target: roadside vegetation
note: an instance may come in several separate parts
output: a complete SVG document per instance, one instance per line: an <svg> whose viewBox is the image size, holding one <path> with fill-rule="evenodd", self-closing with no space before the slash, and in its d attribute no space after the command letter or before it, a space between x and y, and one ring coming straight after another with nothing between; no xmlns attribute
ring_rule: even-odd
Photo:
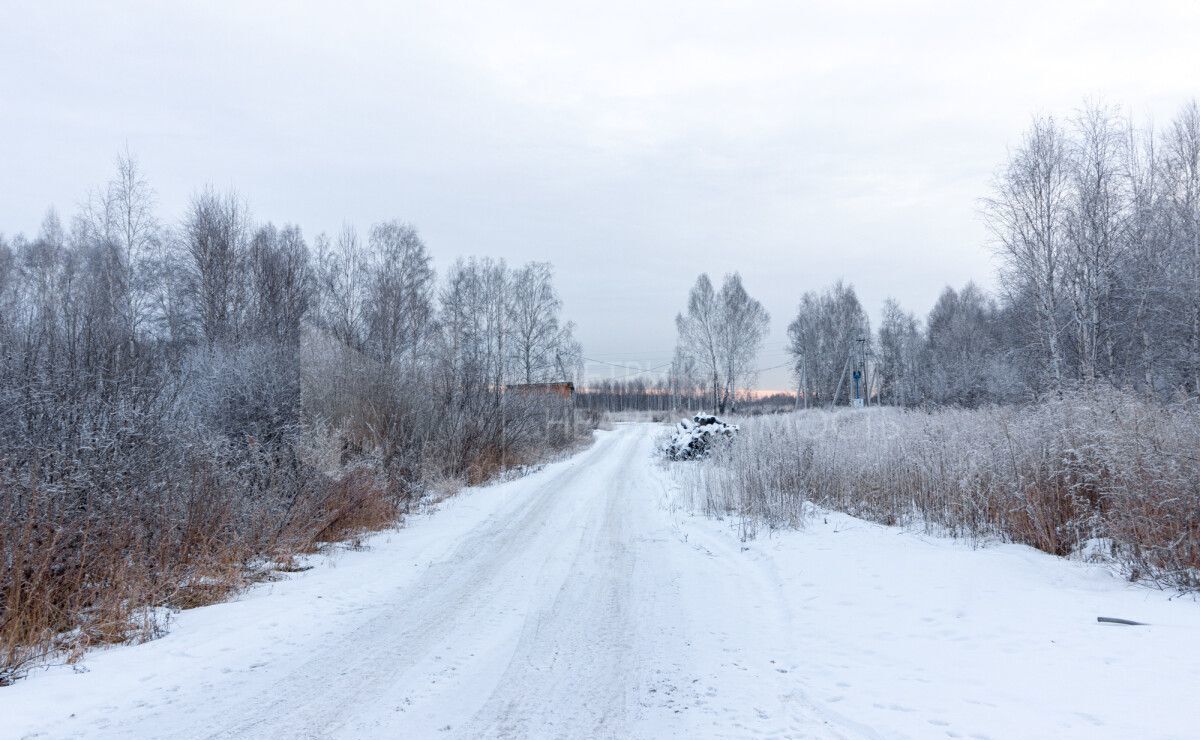
<svg viewBox="0 0 1200 740"><path fill-rule="evenodd" d="M744 537L753 537L764 529L799 527L822 506L873 521L974 540L1019 542L1059 556L1094 557L1119 564L1129 577L1184 591L1200 590L1200 407L1194 401L1165 405L1109 388L1096 387L1032 405L926 410L892 408L820 410L739 419L740 432L734 444L715 446L706 461L678 466L695 508L712 516L736 516Z"/></svg>
<svg viewBox="0 0 1200 740"><path fill-rule="evenodd" d="M1066 120L1037 116L996 175L991 193L981 203L999 266L996 297L971 284L959 290L947 287L923 322L887 300L878 330L873 332L852 285L838 282L823 292L805 292L787 332L798 408L811 410L770 418L746 418L736 444L715 449L710 460L688 469L696 504L713 515L736 514L747 537L763 527L801 526L813 504L888 524L902 524L963 537L1015 541L1055 554L1108 557L1132 577L1187 591L1200 588L1200 217L1200 109L1193 100L1166 127L1140 126L1112 106L1088 102Z"/></svg>
<svg viewBox="0 0 1200 740"><path fill-rule="evenodd" d="M255 223L238 196L201 190L173 225L158 220L153 193L130 156L123 156L114 180L90 196L68 224L51 210L36 237L0 236L0 685L42 660L71 660L91 645L145 639L161 631L165 612L220 600L252 580L295 567L294 556L398 522L419 501L536 461L575 442L578 431L561 395L541 383L574 380L581 354L554 289L550 265L535 263L514 268L488 258L460 260L439 280L416 229L396 220L373 225L364 236L351 227L308 243L297 227Z"/></svg>

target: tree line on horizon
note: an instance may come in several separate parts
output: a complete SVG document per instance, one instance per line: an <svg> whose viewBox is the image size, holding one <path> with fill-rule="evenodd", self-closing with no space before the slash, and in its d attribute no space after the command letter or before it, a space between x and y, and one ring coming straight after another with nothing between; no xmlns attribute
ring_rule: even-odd
<svg viewBox="0 0 1200 740"><path fill-rule="evenodd" d="M1200 109L1192 100L1164 128L1140 127L1112 107L1090 101L1063 123L1047 115L1035 119L998 174L983 209L1000 263L1000 295L991 298L973 285L944 291L919 333L914 318L889 300L877 337L878 395L885 402L906 405L929 403L968 405L1042 398L1067 386L1101 380L1157 398L1200 395Z"/></svg>
<svg viewBox="0 0 1200 740"><path fill-rule="evenodd" d="M966 406L1039 400L1073 386L1101 381L1158 399L1200 395L1200 107L1192 100L1162 129L1139 127L1112 106L1088 102L1064 122L1049 116L1036 117L998 174L982 209L1000 263L998 296L991 296L971 283L958 290L947 286L922 324L893 300L886 301L879 330L872 339L873 393L880 402L908 406L925 404ZM822 342L835 343L858 332L871 337L867 321L850 287L838 285L824 295L806 295L798 318L789 329L792 350L800 367L807 357L822 358ZM833 383L827 360L811 383L818 394Z"/></svg>
<svg viewBox="0 0 1200 740"><path fill-rule="evenodd" d="M1165 127L1139 126L1113 106L1088 102L1066 120L1037 116L998 172L981 208L1000 266L995 296L973 284L946 288L923 320L887 298L878 329L874 331L852 285L839 281L823 290L804 293L786 333L798 406L847 405L853 396L848 376L857 365L863 365L866 402L903 406L975 406L1038 401L1067 388L1101 381L1157 399L1200 396L1200 107L1192 100ZM640 378L610 380L597 404L655 410L668 398L673 409L701 407L724 412L754 380L753 361L765 333L765 314L733 275L726 279L733 301L725 306L704 275L690 292L687 310L676 319L679 337L677 356L660 381L663 391L640 392Z"/></svg>
<svg viewBox="0 0 1200 740"><path fill-rule="evenodd" d="M868 400L888 407L868 415L819 408L806 413L744 419L735 444L718 446L706 465L683 470L683 483L705 513L736 521L743 536L803 524L824 508L864 519L978 541L1015 541L1060 556L1103 562L1120 569L1128 578L1191 594L1200 590L1200 457L1200 195L1200 109L1192 101L1164 129L1138 128L1111 107L1088 103L1069 119L1036 118L997 175L983 210L1000 264L999 289L993 297L970 283L958 290L947 286L924 321L889 300L874 334L852 286L840 282L804 295L787 333L798 390L809 406L830 407L850 401L846 371L857 363L867 371Z"/></svg>

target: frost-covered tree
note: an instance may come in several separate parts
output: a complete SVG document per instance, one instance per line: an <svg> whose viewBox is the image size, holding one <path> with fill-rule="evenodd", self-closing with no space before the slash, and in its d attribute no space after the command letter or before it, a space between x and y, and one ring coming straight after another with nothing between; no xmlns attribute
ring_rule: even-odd
<svg viewBox="0 0 1200 740"><path fill-rule="evenodd" d="M1066 284L1066 253L1069 248L1069 211L1071 203L1072 170L1066 133L1052 117L1037 118L995 183L993 195L985 200L987 222L996 241L996 249L1002 263L1001 280L1010 296L1027 295L1034 301L1032 316L1037 323L1029 328L1041 347L1046 377L1053 386L1060 386L1064 378L1062 339Z"/></svg>
<svg viewBox="0 0 1200 740"><path fill-rule="evenodd" d="M904 311L894 299L889 298L885 302L877 340L878 349L875 372L879 398L882 403L904 406L915 405L921 401L921 374L923 367L924 340L916 319L912 314Z"/></svg>
<svg viewBox="0 0 1200 740"><path fill-rule="evenodd" d="M367 289L366 312L367 344L374 357L386 365L397 363L414 363L428 336L432 317L432 297L434 285L434 272L425 246L414 227L397 220L373 225L370 234L371 275Z"/></svg>
<svg viewBox="0 0 1200 740"><path fill-rule="evenodd" d="M755 363L769 324L769 316L761 304L747 293L738 274L726 275L719 291L715 290L707 274L700 275L689 294L686 311L676 316L678 355L688 358L693 366L700 369L711 392L711 404L718 412L723 413L734 405L739 389L750 384L753 378Z"/></svg>
<svg viewBox="0 0 1200 740"><path fill-rule="evenodd" d="M1118 269L1129 245L1130 201L1124 163L1124 125L1113 108L1090 103L1075 117L1069 155L1072 175L1071 193L1067 226L1066 277L1071 299L1071 326L1079 376L1086 381L1094 380L1102 371L1110 371L1115 365L1115 337L1110 330L1114 324Z"/></svg>
<svg viewBox="0 0 1200 740"><path fill-rule="evenodd" d="M995 303L973 284L969 283L961 290L945 289L927 318L926 337L922 365L924 369L922 394L925 400L933 404L972 407L996 400L1006 400L1009 393L1006 383L999 311Z"/></svg>
<svg viewBox="0 0 1200 740"><path fill-rule="evenodd" d="M736 403L738 390L752 385L756 375L757 359L769 326L769 315L760 303L746 292L739 273L725 276L718 298L720 305L719 355L723 369L722 374L724 383L718 408L722 412Z"/></svg>
<svg viewBox="0 0 1200 740"><path fill-rule="evenodd" d="M1200 393L1200 107L1194 99L1181 110L1164 136L1163 183L1166 189L1170 223L1170 249L1175 267L1172 277L1182 303L1180 335L1187 338L1182 353L1188 377L1187 386L1194 395Z"/></svg>
<svg viewBox="0 0 1200 740"><path fill-rule="evenodd" d="M562 302L553 286L553 268L549 263L531 262L513 271L511 277L510 320L508 326L512 336L508 345L514 367L513 377L516 381L527 383L568 380L575 377L581 353L573 337L573 324L560 321Z"/></svg>
<svg viewBox="0 0 1200 740"><path fill-rule="evenodd" d="M810 292L803 295L796 316L789 325L787 350L793 359L793 369L806 403L833 405L848 399L849 382L847 378L853 359L863 349L863 343L869 343L870 332L868 320L853 287L840 281L822 293Z"/></svg>
<svg viewBox="0 0 1200 740"><path fill-rule="evenodd" d="M334 240L319 235L311 252L299 227L255 224L241 198L207 189L197 192L172 230L155 213L154 193L129 154L119 157L116 175L66 223L51 208L34 238L0 236L0 685L60 635L78 635L81 644L120 637L133 608L215 597L242 582L241 564L263 563L394 520L434 480L484 480L504 466L535 459L576 436L567 416L552 423L546 399L505 393L507 384L533 379L568 379L577 372L581 351L562 312L548 264L513 271L494 259L459 262L439 287L426 247L413 227L395 219L373 226L365 241L349 226Z"/></svg>
<svg viewBox="0 0 1200 740"><path fill-rule="evenodd" d="M192 303L192 312L199 333L210 347L223 342L238 340L242 328L243 311L246 304L246 267L250 222L246 207L236 194L221 195L210 188L193 197L181 228L182 246L185 254L189 293Z"/></svg>

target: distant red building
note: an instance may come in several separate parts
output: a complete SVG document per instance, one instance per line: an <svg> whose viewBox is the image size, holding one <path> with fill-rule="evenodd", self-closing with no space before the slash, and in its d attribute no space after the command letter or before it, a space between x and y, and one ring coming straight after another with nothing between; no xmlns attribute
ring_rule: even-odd
<svg viewBox="0 0 1200 740"><path fill-rule="evenodd" d="M560 382L556 383L530 383L505 385L505 391L519 393L525 395L555 395L564 400L573 400L575 393L575 387L573 382Z"/></svg>

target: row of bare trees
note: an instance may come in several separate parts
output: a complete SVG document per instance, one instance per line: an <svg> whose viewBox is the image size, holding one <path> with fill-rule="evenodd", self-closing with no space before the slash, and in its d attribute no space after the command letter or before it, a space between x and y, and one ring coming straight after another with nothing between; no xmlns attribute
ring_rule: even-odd
<svg viewBox="0 0 1200 740"><path fill-rule="evenodd" d="M873 334L852 287L839 283L824 292L806 294L789 329L789 347L802 394L818 404L848 402L845 371L860 354L866 357L870 399L897 405L976 405L1036 400L1069 387L1101 380L1159 398L1200 395L1200 109L1194 101L1183 107L1166 127L1138 126L1113 107L1089 102L1064 122L1047 116L1036 118L996 177L992 194L982 204L1000 264L998 296L990 296L972 284L945 290L924 322L887 300L878 331Z"/></svg>
<svg viewBox="0 0 1200 740"><path fill-rule="evenodd" d="M984 210L1001 264L999 295L993 297L974 285L945 289L923 322L888 299L875 333L852 286L841 283L804 295L788 331L788 348L805 402L831 406L849 402L848 370L867 373L867 399L896 407L863 414L817 411L744 421L736 444L720 447L706 462L683 473L695 505L714 515L738 514L746 537L765 527L801 526L817 504L888 524L903 524L953 536L1021 542L1058 555L1106 558L1121 565L1131 577L1190 592L1200 591L1200 461L1195 454L1200 426L1200 180L1200 107L1191 102L1165 128L1137 127L1111 107L1089 103L1064 123L1048 117L1036 119L999 173Z"/></svg>
<svg viewBox="0 0 1200 740"><path fill-rule="evenodd" d="M514 383L574 380L581 354L553 285L550 265L534 263L515 268L491 259L461 260L439 281L417 230L399 220L375 224L363 238L351 227L308 243L298 227L255 223L241 198L208 190L198 193L176 223L158 219L154 195L131 156L124 155L111 182L88 197L68 226L51 210L36 236L0 237L0 682L46 651L128 637L134 608L204 602L237 585L255 563L274 562L322 542L393 521L428 487L449 480L478 481L572 441L575 429L559 422L551 398L505 392Z"/></svg>
<svg viewBox="0 0 1200 740"><path fill-rule="evenodd" d="M1031 350L1031 371L1041 386L1055 387L1070 379L1114 378L1161 394L1180 390L1200 394L1200 109L1194 101L1183 108L1165 129L1138 128L1111 106L1088 104L1064 125L1049 117L1036 119L997 180L994 194L986 202L986 213L1003 263L1002 278L1006 301L1023 309L1014 315Z"/></svg>
<svg viewBox="0 0 1200 740"><path fill-rule="evenodd" d="M641 374L626 378L591 380L586 387L579 390L576 403L578 407L598 415L608 412L681 412L688 413L712 409L712 390L703 380L669 371L653 379ZM754 414L794 409L795 398L789 393L763 394L742 388L733 399L739 413Z"/></svg>

